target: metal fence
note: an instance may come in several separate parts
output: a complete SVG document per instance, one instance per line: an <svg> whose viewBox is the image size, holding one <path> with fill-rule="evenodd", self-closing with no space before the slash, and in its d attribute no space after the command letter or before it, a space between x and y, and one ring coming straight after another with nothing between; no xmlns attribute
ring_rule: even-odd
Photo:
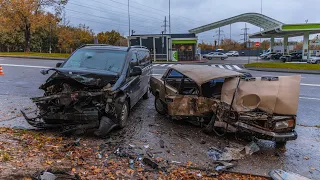
<svg viewBox="0 0 320 180"><path fill-rule="evenodd" d="M257 56L261 54L259 53L263 53L263 50L239 50L238 53L239 51L239 56ZM201 54L207 54L211 52L217 52L213 50L201 50ZM228 51L218 51L224 53L230 52Z"/></svg>

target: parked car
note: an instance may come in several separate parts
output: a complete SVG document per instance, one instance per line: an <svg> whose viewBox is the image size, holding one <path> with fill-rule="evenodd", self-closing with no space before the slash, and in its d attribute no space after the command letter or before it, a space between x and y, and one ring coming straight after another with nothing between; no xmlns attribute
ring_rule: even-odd
<svg viewBox="0 0 320 180"><path fill-rule="evenodd" d="M280 59L280 57L284 54L280 53L272 53L268 55L267 58L267 59L276 60Z"/></svg>
<svg viewBox="0 0 320 180"><path fill-rule="evenodd" d="M301 76L260 77L246 77L241 73L233 71L206 66L177 65L171 67L165 72L163 76L152 76L150 82L151 91L155 98L155 108L159 114L166 114L175 120L184 120L195 121L203 124L209 129L222 128L224 133L231 132L235 132L248 133L256 137L263 139L272 140L279 144L283 145L287 141L297 139L297 133L295 132L296 118L299 96ZM286 93L289 88L291 93Z"/></svg>
<svg viewBox="0 0 320 180"><path fill-rule="evenodd" d="M291 53L293 54L289 54L281 56L280 59L282 62L288 62L297 61L301 61L302 59L302 53Z"/></svg>
<svg viewBox="0 0 320 180"><path fill-rule="evenodd" d="M238 57L239 56L239 52L237 51L230 51L225 54L228 56L234 56Z"/></svg>
<svg viewBox="0 0 320 180"><path fill-rule="evenodd" d="M205 58L209 60L215 59L219 59L223 60L228 58L229 57L225 54L220 52L211 52L211 53L204 55L203 54L203 58Z"/></svg>
<svg viewBox="0 0 320 180"><path fill-rule="evenodd" d="M38 117L34 118L29 117L22 111L25 118L30 125L40 128L58 128L62 129L66 132L75 130L96 129L95 134L99 136L104 136L113 128L117 126L121 128L126 126L128 117L130 110L142 97L148 99L149 82L152 71L152 60L148 49L140 46L125 47L121 47L105 45L84 45L77 50L63 63L58 63L56 68L44 69L40 72L45 75L52 71L54 72L40 88L46 93L41 97L31 98L37 106L40 112Z"/></svg>
<svg viewBox="0 0 320 180"><path fill-rule="evenodd" d="M292 56L290 55L284 55L280 57L280 60L283 62L291 62L292 60L291 61Z"/></svg>
<svg viewBox="0 0 320 180"><path fill-rule="evenodd" d="M261 60L262 59L266 59L269 54L271 54L271 52L266 52L268 53L264 53L260 55Z"/></svg>
<svg viewBox="0 0 320 180"><path fill-rule="evenodd" d="M320 55L312 57L310 57L307 61L307 63L314 64L320 64Z"/></svg>

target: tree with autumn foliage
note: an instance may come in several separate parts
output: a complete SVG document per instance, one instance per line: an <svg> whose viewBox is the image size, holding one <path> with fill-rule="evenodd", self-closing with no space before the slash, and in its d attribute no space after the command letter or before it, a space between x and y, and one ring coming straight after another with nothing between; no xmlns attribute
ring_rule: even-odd
<svg viewBox="0 0 320 180"><path fill-rule="evenodd" d="M36 31L37 28L46 26L47 25L51 26L51 28L59 22L59 17L61 13L61 9L67 2L67 0L0 0L0 13L2 28L3 28L10 32L16 31L18 32L22 32L24 36L24 48L26 52L29 52L32 38L32 34ZM45 11L45 8L51 8L55 9L55 14L50 13Z"/></svg>
<svg viewBox="0 0 320 180"><path fill-rule="evenodd" d="M127 46L127 41L124 37L120 35L120 33L114 30L111 31L101 32L97 34L97 36L99 43L113 45L123 46Z"/></svg>

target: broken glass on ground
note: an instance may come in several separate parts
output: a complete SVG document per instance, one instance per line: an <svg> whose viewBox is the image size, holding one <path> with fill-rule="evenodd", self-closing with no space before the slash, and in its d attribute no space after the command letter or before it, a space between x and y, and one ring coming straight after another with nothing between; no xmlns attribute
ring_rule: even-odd
<svg viewBox="0 0 320 180"><path fill-rule="evenodd" d="M227 147L222 151L216 148L210 148L210 150L208 152L208 156L212 158L215 161L225 161L238 160L243 158L244 156L245 155L241 153L243 149L244 148L229 148Z"/></svg>

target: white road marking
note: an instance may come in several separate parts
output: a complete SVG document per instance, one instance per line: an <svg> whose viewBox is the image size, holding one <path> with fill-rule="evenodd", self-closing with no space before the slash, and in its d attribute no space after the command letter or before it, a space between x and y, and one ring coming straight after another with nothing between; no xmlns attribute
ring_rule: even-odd
<svg viewBox="0 0 320 180"><path fill-rule="evenodd" d="M163 65L159 65L162 67L166 66L168 64L161 64Z"/></svg>
<svg viewBox="0 0 320 180"><path fill-rule="evenodd" d="M227 65L225 65L228 69L233 70L233 68L231 66Z"/></svg>
<svg viewBox="0 0 320 180"><path fill-rule="evenodd" d="M316 100L320 101L320 98L316 98L302 97L298 97L301 99L315 100Z"/></svg>
<svg viewBox="0 0 320 180"><path fill-rule="evenodd" d="M220 68L225 69L222 65L218 65L219 67Z"/></svg>
<svg viewBox="0 0 320 180"><path fill-rule="evenodd" d="M150 74L153 76L162 76L164 74Z"/></svg>
<svg viewBox="0 0 320 180"><path fill-rule="evenodd" d="M0 64L2 66L7 66L16 67L20 67L35 68L49 68L51 67L42 66L38 66L24 65L9 64Z"/></svg>
<svg viewBox="0 0 320 180"><path fill-rule="evenodd" d="M153 64L153 66L159 66L161 64Z"/></svg>
<svg viewBox="0 0 320 180"><path fill-rule="evenodd" d="M233 65L234 68L238 70L243 70L241 68L236 65Z"/></svg>
<svg viewBox="0 0 320 180"><path fill-rule="evenodd" d="M320 84L308 84L302 83L299 85L304 86L309 86L316 87L320 87Z"/></svg>
<svg viewBox="0 0 320 180"><path fill-rule="evenodd" d="M170 67L174 65L175 64L169 64L168 67Z"/></svg>

